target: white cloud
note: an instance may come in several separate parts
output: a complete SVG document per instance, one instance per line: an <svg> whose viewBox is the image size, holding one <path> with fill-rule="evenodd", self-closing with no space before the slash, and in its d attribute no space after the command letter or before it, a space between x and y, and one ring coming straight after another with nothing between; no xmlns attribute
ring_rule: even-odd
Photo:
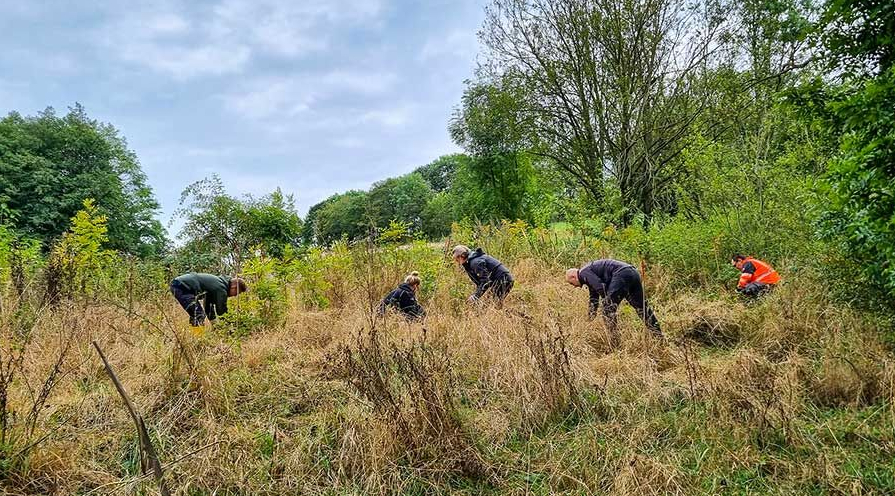
<svg viewBox="0 0 895 496"><path fill-rule="evenodd" d="M314 110L314 106L318 101L333 97L341 98L347 95L356 95L367 97L383 93L392 87L397 78L394 74L375 72L364 73L351 71L335 70L320 76L312 74L281 78L257 78L238 89L221 96L226 108L246 118L258 120L271 119L288 119ZM363 121L376 122L386 125L393 126L403 124L399 116L373 112L365 118L347 119L336 117L323 118L317 127L339 127Z"/></svg>
<svg viewBox="0 0 895 496"><path fill-rule="evenodd" d="M258 120L270 118L292 117L310 109L315 99L314 95L294 79L282 78L278 79L263 79L255 81L242 91L233 93L223 96L226 107L230 110L244 117Z"/></svg>
<svg viewBox="0 0 895 496"><path fill-rule="evenodd" d="M406 105L401 107L368 111L362 114L358 120L359 124L374 124L392 128L404 126L411 120L412 114L411 110Z"/></svg>
<svg viewBox="0 0 895 496"><path fill-rule="evenodd" d="M243 72L254 55L296 58L328 49L332 31L358 23L374 24L382 9L380 0L336 0L318 1L264 0L225 0L207 9L184 3L178 8L157 5L151 9L130 8L115 13L118 17L99 31L104 49L109 49L125 62L167 74L177 80L185 80L205 75L217 75ZM360 88L365 82L358 80L348 82Z"/></svg>

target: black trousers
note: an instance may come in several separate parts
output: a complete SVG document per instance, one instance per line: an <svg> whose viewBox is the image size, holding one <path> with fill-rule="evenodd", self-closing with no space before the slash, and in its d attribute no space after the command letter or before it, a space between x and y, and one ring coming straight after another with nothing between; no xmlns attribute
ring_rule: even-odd
<svg viewBox="0 0 895 496"><path fill-rule="evenodd" d="M607 296L603 304L603 314L609 328L614 333L617 325L617 313L619 304L625 300L632 305L649 330L661 338L662 334L658 320L645 298L642 281L638 271L631 266L620 270L614 274L607 289Z"/></svg>
<svg viewBox="0 0 895 496"><path fill-rule="evenodd" d="M744 296L751 297L755 298L763 295L769 293L773 289L773 285L762 283L749 283L740 291Z"/></svg>
<svg viewBox="0 0 895 496"><path fill-rule="evenodd" d="M199 326L204 323L206 316L201 304L196 295L178 281L174 279L170 286L171 291L173 295L178 302L188 314L190 318L190 324L193 326Z"/></svg>
<svg viewBox="0 0 895 496"><path fill-rule="evenodd" d="M510 276L506 276L498 280L494 281L491 287L491 291L493 296L497 301L502 303L513 287L514 285L514 281Z"/></svg>

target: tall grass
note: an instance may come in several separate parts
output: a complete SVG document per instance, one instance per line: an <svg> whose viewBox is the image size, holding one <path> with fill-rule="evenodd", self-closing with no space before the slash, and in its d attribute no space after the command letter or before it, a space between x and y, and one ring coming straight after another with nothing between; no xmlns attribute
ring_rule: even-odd
<svg viewBox="0 0 895 496"><path fill-rule="evenodd" d="M13 380L7 381L5 417L11 431L23 433L6 439L0 461L3 491L13 494L154 494L155 483L140 473L138 442L133 425L88 343L98 340L144 417L175 494L693 494L744 493L885 494L895 487L895 360L876 321L831 301L822 282L809 273L785 274L786 284L763 301L747 306L716 285L684 285L659 261L644 261L648 294L669 338L666 346L653 340L629 307L620 316L621 348L612 351L601 321L586 321L587 294L564 284L560 268L598 256L607 247L592 240L562 240L522 231L479 234L477 239L510 266L518 282L504 309L465 306L470 281L445 258L443 246L416 245L379 251L360 249L314 255L327 271L313 273L314 298L305 298L296 288L308 290L307 267L258 269L268 283L281 280L280 312L254 301L251 293L232 310L276 315L277 325L245 327L251 319L233 318L199 338L188 331L185 315L161 286L135 299L133 307L101 301L59 307L27 320L28 342L18 346L23 322L6 299L1 311L5 361L12 357ZM395 317L371 318L368 294L383 294L412 268L420 268L426 279L422 298L430 316L422 325ZM39 386L56 370L48 388Z"/></svg>

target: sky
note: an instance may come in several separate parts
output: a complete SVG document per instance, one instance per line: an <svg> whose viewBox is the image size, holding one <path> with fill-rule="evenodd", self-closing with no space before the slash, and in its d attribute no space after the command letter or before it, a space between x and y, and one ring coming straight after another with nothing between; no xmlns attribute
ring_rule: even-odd
<svg viewBox="0 0 895 496"><path fill-rule="evenodd" d="M446 126L474 69L485 0L340 0L86 1L0 0L0 114L16 111L30 116L52 105L60 114L79 101L90 117L116 126L136 153L162 207L161 220L167 224L185 186L212 174L220 175L230 195L264 195L278 187L295 198L299 212L334 193L352 189L366 189L375 181L405 173L459 148L451 142Z"/></svg>

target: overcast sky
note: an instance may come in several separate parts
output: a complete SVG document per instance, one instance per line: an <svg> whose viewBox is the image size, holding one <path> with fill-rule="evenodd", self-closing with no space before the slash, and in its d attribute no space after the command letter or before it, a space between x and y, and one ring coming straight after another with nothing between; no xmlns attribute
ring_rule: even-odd
<svg viewBox="0 0 895 496"><path fill-rule="evenodd" d="M295 196L300 213L334 192L367 187L374 181L404 173L443 154L457 151L447 133L448 120L476 63L477 33L483 18L483 0L229 0L169 2L0 0L0 113L15 110L30 116L50 105L62 113L75 102L82 103L91 117L116 125L137 154L164 211L162 220L166 222L186 184L218 172L231 194L265 194L278 186Z"/></svg>

